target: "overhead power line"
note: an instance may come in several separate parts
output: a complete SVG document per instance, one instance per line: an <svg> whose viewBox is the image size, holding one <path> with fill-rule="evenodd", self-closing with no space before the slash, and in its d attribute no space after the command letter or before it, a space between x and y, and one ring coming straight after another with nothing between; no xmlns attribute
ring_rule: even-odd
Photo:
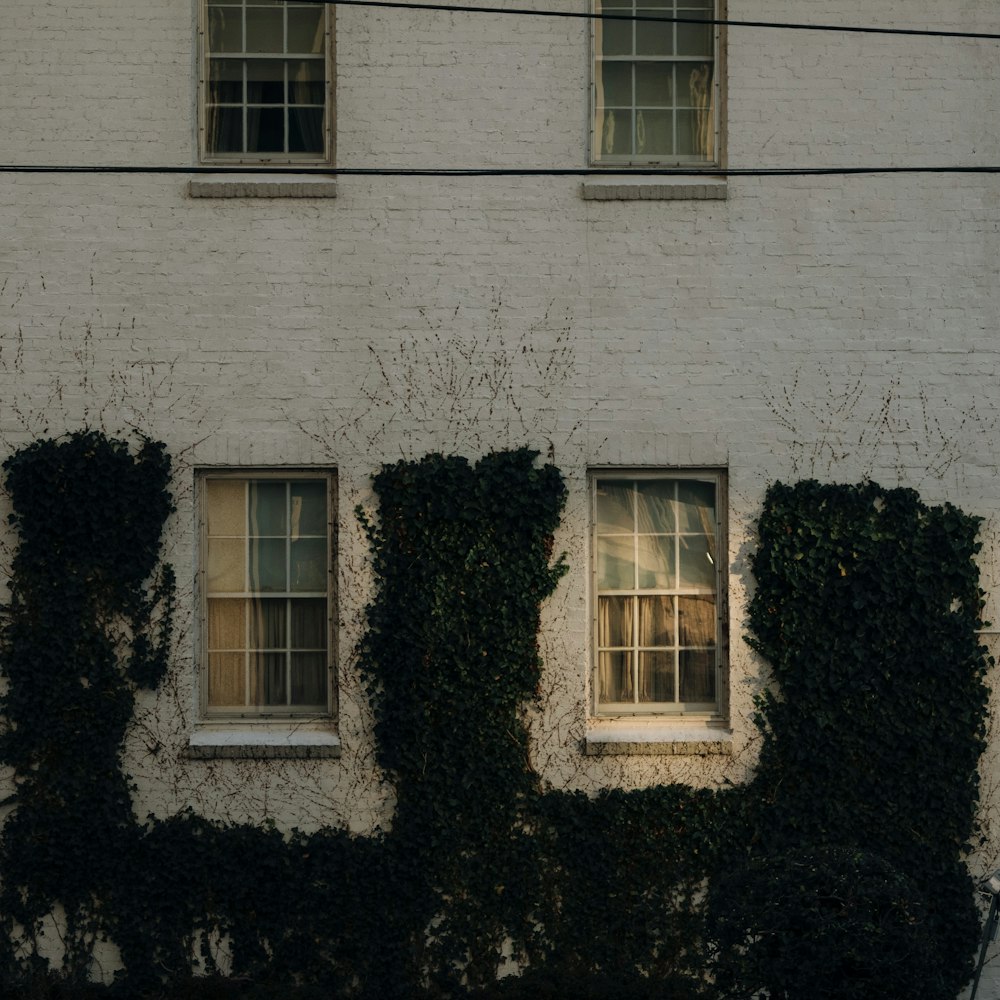
<svg viewBox="0 0 1000 1000"><path fill-rule="evenodd" d="M234 166L44 165L0 164L0 174L243 174L254 178L278 175L327 177L350 176L423 177L632 177L685 177L689 178L842 176L884 174L888 175L951 174L988 175L1000 174L1000 165L900 166L878 165L853 167L695 168L690 169L643 167L615 168L513 168L491 167L482 168L328 167L259 167L250 165Z"/></svg>
<svg viewBox="0 0 1000 1000"><path fill-rule="evenodd" d="M504 8L474 5L420 2L405 2L401 0L337 0L332 5L448 12L453 13L481 13L590 20L647 21L671 23L708 24L730 27L869 34L984 40L1000 41L1000 32L986 32L869 26L725 19L713 19L659 15L583 12L511 7ZM330 0L296 0L308 3L326 3Z"/></svg>

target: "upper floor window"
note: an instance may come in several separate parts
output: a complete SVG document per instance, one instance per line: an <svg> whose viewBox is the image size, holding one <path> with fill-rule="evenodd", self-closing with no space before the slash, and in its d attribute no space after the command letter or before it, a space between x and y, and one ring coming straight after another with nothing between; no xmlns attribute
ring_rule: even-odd
<svg viewBox="0 0 1000 1000"><path fill-rule="evenodd" d="M679 165L718 163L718 90L719 30L710 22L718 18L718 0L594 0L595 14L620 15L623 19L593 19L593 105L591 153L594 163ZM640 20L644 17L691 19L687 22Z"/></svg>
<svg viewBox="0 0 1000 1000"><path fill-rule="evenodd" d="M605 715L688 713L718 713L721 702L723 591L723 534L720 514L721 472L687 472L675 474L646 473L598 474L593 479L596 711Z"/></svg>
<svg viewBox="0 0 1000 1000"><path fill-rule="evenodd" d="M206 474L201 481L202 509L201 591L202 595L203 705L208 716L281 716L327 713L331 708L332 562L332 476L312 472L293 475L262 472L251 474Z"/></svg>
<svg viewBox="0 0 1000 1000"><path fill-rule="evenodd" d="M312 161L331 161L332 15L328 5L287 0L202 0L201 51L201 147L203 157L253 163Z"/></svg>

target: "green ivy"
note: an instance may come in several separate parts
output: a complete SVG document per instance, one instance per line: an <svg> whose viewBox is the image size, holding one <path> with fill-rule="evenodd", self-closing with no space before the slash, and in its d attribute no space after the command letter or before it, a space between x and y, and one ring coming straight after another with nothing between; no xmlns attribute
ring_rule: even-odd
<svg viewBox="0 0 1000 1000"><path fill-rule="evenodd" d="M376 476L377 516L358 512L367 533L376 583L357 662L374 712L378 759L397 796L390 828L362 838L338 829L283 835L272 828L214 823L189 813L138 822L120 755L138 687L154 687L166 669L173 604L173 575L159 562L161 525L172 512L164 447L145 441L134 455L124 443L89 432L30 445L4 463L19 543L0 641L0 666L7 681L0 759L14 769L16 796L0 842L0 980L11 991L73 984L84 997L95 939L105 935L119 946L124 967L115 991L125 996L246 995L379 1000L456 997L705 998L754 996L947 1000L966 977L978 927L963 856L974 832L977 761L984 741L986 655L977 638L981 601L975 564L977 522L951 507L927 508L911 490L776 483L765 497L750 613L751 644L772 665L774 681L757 702L763 752L753 781L722 792L673 785L589 795L546 788L533 767L525 713L540 697L539 614L566 567L551 547L566 493L560 472L526 449L489 455L477 463L438 455L384 467ZM66 916L66 957L54 981L37 950L15 954L16 933L37 939L45 917L60 907ZM221 981L211 941L225 938L232 952L231 979ZM526 974L497 981L505 952ZM196 956L208 979L191 979Z"/></svg>

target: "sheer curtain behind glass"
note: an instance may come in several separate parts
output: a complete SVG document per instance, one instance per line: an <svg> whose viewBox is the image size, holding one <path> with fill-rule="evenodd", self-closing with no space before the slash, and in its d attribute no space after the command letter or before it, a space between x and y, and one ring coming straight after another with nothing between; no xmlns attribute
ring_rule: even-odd
<svg viewBox="0 0 1000 1000"><path fill-rule="evenodd" d="M206 562L208 701L209 711L258 712L326 711L328 704L328 623L327 586L329 549L327 483L324 479L250 480L217 478L206 480L207 545Z"/></svg>

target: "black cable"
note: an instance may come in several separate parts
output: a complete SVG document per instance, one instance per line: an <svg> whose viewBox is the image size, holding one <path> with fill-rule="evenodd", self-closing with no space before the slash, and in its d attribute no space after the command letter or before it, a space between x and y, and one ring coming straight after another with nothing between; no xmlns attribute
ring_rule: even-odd
<svg viewBox="0 0 1000 1000"><path fill-rule="evenodd" d="M250 165L163 166L111 165L34 165L0 164L0 173L28 174L248 174L254 178L278 175L332 177L345 176L446 177L512 177L621 176L690 177L846 176L880 174L1000 174L1000 165L960 166L891 166L788 168L662 168L648 167L609 168L597 167L565 168L427 168L261 167Z"/></svg>
<svg viewBox="0 0 1000 1000"><path fill-rule="evenodd" d="M332 5L436 11L455 13L482 13L594 20L653 21L676 23L710 24L719 26L848 33L855 33L965 39L1000 40L1000 33L864 26L849 26L826 24L760 21L730 19L711 19L654 15L641 15L541 10L526 8L501 8L471 5L465 6L443 3L416 2L410 3L399 0L336 0ZM327 3L331 0L296 0L308 3Z"/></svg>

